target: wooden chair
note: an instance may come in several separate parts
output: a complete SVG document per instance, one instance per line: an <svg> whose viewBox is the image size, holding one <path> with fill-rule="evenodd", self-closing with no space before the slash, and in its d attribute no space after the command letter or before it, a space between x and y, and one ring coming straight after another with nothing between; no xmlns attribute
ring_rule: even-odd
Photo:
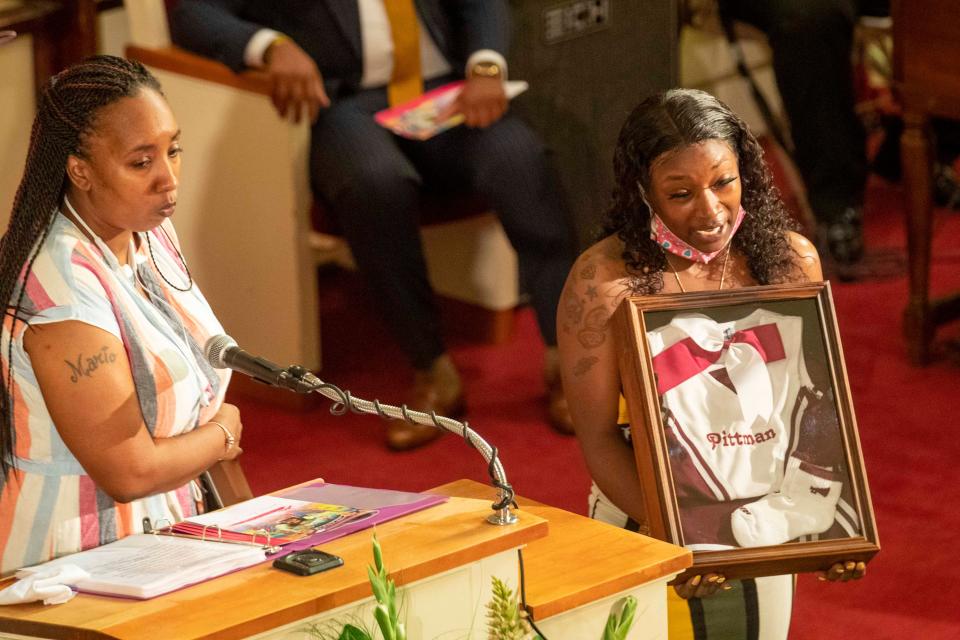
<svg viewBox="0 0 960 640"><path fill-rule="evenodd" d="M201 483L205 492L205 504L208 511L232 505L254 497L244 473L239 459L219 462L201 476Z"/></svg>
<svg viewBox="0 0 960 640"><path fill-rule="evenodd" d="M960 119L960 71L954 62L960 54L960 23L955 2L948 0L894 0L892 4L895 89L903 107L904 130L901 139L901 148L908 233L909 297L904 314L904 328L910 360L919 365L930 360L932 343L937 325L960 318L960 293L931 300L930 289L930 265L933 224L933 149L930 117Z"/></svg>
<svg viewBox="0 0 960 640"><path fill-rule="evenodd" d="M319 235L311 226L312 197L308 180L309 126L280 120L269 99L269 82L266 74L254 70L236 74L224 65L171 46L164 0L139 0L126 3L131 40L127 55L146 64L159 79L182 128L188 151L181 174L182 186L176 223L188 263L227 331L248 351L262 354L282 364L295 363L316 370L321 367L316 268L331 235ZM422 227L429 276L437 294L463 304L469 317L484 316L489 335L496 341L507 336L518 295L516 256L495 216L488 212L478 215L466 215Z"/></svg>

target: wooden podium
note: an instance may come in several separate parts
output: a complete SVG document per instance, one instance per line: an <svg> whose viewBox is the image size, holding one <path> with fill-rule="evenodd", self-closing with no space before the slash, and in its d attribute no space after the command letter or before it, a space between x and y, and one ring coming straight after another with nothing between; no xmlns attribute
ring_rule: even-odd
<svg viewBox="0 0 960 640"><path fill-rule="evenodd" d="M658 638L666 636L666 582L693 562L687 550L520 498L519 523L507 527L487 524L494 489L471 481L458 481L433 490L451 497L449 502L376 526L386 565L401 591L408 638L486 637L484 606L490 599L492 575L518 589L517 548L524 548L527 600L536 623L551 640L599 638L612 603L632 592L640 602L631 638ZM373 626L371 591L365 569L372 561L370 529L322 545L325 550L344 557L344 567L305 578L275 570L267 563L143 602L81 594L64 605L46 606L38 603L0 607L0 638L142 639L147 638L184 639L278 638L303 640L313 637L306 631L310 625L335 625L358 620Z"/></svg>

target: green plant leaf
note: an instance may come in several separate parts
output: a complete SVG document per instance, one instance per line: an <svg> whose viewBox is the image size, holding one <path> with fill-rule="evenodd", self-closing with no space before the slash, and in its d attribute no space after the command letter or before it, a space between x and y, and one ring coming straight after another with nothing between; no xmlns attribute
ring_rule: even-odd
<svg viewBox="0 0 960 640"><path fill-rule="evenodd" d="M387 594L382 579L374 571L372 567L368 566L367 569L368 579L370 583L374 597L378 603L383 603L387 598Z"/></svg>
<svg viewBox="0 0 960 640"><path fill-rule="evenodd" d="M371 636L365 631L351 624L346 624L337 640L372 640Z"/></svg>
<svg viewBox="0 0 960 640"><path fill-rule="evenodd" d="M372 539L373 553L375 566L377 569L378 573L382 571L384 564L383 566L382 550L375 530Z"/></svg>
<svg viewBox="0 0 960 640"><path fill-rule="evenodd" d="M387 607L391 620L396 621L399 619L399 615L396 600L396 592L393 580L388 580L386 586L387 599L385 603Z"/></svg>
<svg viewBox="0 0 960 640"><path fill-rule="evenodd" d="M396 590L395 584L384 565L381 547L374 530L372 543L374 566L366 566L368 578L374 598L377 603L373 610L373 616L384 640L407 640L405 626L399 620ZM312 636L322 640L374 640L375 631L368 631L353 624L345 624L337 636L335 630L331 633L313 624L307 631ZM359 624L364 624L355 618Z"/></svg>
<svg viewBox="0 0 960 640"><path fill-rule="evenodd" d="M395 621L391 620L387 610L381 603L374 608L374 616L385 640L397 640L395 625Z"/></svg>
<svg viewBox="0 0 960 640"><path fill-rule="evenodd" d="M638 604L636 598L631 595L617 601L612 607L605 626L602 638L604 640L624 640L632 627Z"/></svg>

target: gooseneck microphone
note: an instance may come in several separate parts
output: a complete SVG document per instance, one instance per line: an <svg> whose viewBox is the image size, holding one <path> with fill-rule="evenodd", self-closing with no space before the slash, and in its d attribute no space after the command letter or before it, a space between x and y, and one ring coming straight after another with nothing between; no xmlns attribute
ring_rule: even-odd
<svg viewBox="0 0 960 640"><path fill-rule="evenodd" d="M253 355L240 348L235 340L227 335L216 335L207 340L204 349L204 356L211 366L218 369L227 368L245 374L262 383L302 393L316 392L336 403L329 409L332 415L343 415L347 412L376 415L386 419L400 419L411 423L435 427L462 437L484 457L493 485L499 489L499 500L491 506L496 513L487 518L488 522L498 525L516 524L518 517L510 511L515 506L513 489L507 480L505 472L498 456L498 450L487 442L465 422L409 409L404 405L397 406L358 398L334 385L323 381L303 367L294 365L284 368L267 360Z"/></svg>
<svg viewBox="0 0 960 640"><path fill-rule="evenodd" d="M257 381L268 385L287 389L300 393L311 393L321 381L300 366L281 367L270 361L253 355L240 348L235 340L228 335L222 334L209 338L204 347L204 355L212 367L220 369L227 368L249 376Z"/></svg>

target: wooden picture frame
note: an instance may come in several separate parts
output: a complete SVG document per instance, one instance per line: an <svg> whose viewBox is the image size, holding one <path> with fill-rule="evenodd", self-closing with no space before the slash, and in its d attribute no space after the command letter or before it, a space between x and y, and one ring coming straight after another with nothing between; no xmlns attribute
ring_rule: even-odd
<svg viewBox="0 0 960 640"><path fill-rule="evenodd" d="M629 413L630 429L650 535L694 550L694 565L678 581L699 573L719 572L731 579L823 570L838 561L871 559L880 549L829 284L821 282L798 285L771 285L720 291L633 297L622 302L614 317L623 390Z"/></svg>

